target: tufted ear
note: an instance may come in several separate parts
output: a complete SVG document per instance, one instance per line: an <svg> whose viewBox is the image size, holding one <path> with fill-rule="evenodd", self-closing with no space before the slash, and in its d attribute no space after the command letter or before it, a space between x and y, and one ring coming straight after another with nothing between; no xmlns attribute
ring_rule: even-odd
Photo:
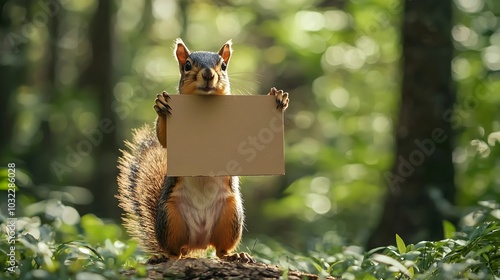
<svg viewBox="0 0 500 280"><path fill-rule="evenodd" d="M223 59L226 64L228 64L232 53L232 40L229 40L222 46L218 53Z"/></svg>
<svg viewBox="0 0 500 280"><path fill-rule="evenodd" d="M183 39L177 38L175 43L176 43L175 51L175 55L179 63L181 70L186 62L186 61L190 54L190 52L188 48L187 48L182 40Z"/></svg>

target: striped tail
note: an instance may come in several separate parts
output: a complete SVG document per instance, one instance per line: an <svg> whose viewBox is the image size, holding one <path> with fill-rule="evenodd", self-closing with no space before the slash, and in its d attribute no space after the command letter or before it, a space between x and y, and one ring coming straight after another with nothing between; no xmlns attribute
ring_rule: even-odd
<svg viewBox="0 0 500 280"><path fill-rule="evenodd" d="M119 175L118 176L118 195L115 195L119 201L119 205L125 212L123 219L124 225L128 232L139 244L142 249L149 253L158 253L160 247L156 238L155 227L158 203L163 185L166 177L167 161L167 150L161 146L153 129L147 125L134 131L132 142L126 141L125 144L129 150L122 150L122 155L118 160Z"/></svg>

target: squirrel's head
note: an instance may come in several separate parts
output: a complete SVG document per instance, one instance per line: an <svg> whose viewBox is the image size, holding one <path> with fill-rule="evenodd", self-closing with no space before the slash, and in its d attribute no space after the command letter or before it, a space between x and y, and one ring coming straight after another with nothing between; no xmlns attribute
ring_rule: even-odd
<svg viewBox="0 0 500 280"><path fill-rule="evenodd" d="M190 52L181 39L176 39L175 53L179 66L181 77L179 84L179 94L202 94L206 95L215 94L223 95L230 94L230 85L227 70L232 51L231 44L231 40L225 43L221 48L218 53L202 51Z"/></svg>

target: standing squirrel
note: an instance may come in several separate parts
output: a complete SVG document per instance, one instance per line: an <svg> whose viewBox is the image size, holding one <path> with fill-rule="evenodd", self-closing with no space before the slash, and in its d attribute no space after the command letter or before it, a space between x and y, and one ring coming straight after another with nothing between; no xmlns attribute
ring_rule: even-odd
<svg viewBox="0 0 500 280"><path fill-rule="evenodd" d="M147 263L157 263L170 258L177 259L207 249L210 245L215 248L217 257L226 261L254 262L253 258L245 253L233 253L241 238L244 221L244 214L238 176L210 177L166 177L167 163L166 134L166 120L171 111L168 101L171 97L164 91L156 96L154 108L157 113L155 125L157 134L147 125L135 131L132 142L125 141L130 151L122 151L123 155L119 158L118 193L119 206L125 210L124 225L131 236L136 239L144 250L152 255ZM227 69L232 52L231 41L224 44L218 53L201 51L190 52L181 39L177 39L174 53L179 64L180 78L178 89L179 94L230 95L230 85ZM272 88L268 94L276 96L277 109L284 110L288 107L288 93Z"/></svg>

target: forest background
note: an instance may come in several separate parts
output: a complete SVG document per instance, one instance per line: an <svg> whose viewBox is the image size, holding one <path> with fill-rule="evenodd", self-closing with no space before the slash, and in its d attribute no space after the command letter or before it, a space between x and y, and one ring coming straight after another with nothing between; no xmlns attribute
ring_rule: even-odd
<svg viewBox="0 0 500 280"><path fill-rule="evenodd" d="M500 4L493 0L420 1L377 0L197 1L124 0L108 1L83 0L2 1L0 22L1 164L16 163L17 213L28 216L61 216L66 224L75 225L87 213L118 223L122 212L117 206L116 161L133 128L152 123L156 114L152 108L155 95L163 90L175 94L179 76L177 63L172 53L174 38L182 37L191 50L217 50L227 39L232 39L234 51L229 68L233 94L265 94L273 86L289 91L291 101L285 120L286 176L242 178L242 189L246 212L245 240L266 243L266 236L301 251L307 250L319 240L370 248L395 243L395 233L410 242L443 238L442 221L459 224L462 217L477 207L479 201L498 201L500 192L500 94ZM125 232L119 229L117 235L126 239Z"/></svg>

